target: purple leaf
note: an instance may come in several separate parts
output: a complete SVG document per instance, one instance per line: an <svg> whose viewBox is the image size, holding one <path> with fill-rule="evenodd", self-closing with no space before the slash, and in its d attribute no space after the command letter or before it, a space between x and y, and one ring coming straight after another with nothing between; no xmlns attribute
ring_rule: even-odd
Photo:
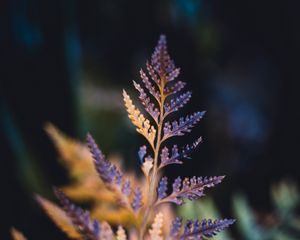
<svg viewBox="0 0 300 240"><path fill-rule="evenodd" d="M100 228L100 224L96 220L92 220L88 211L85 211L79 207L76 206L72 203L70 201L65 195L63 192L56 188L54 188L54 192L57 198L60 202L63 207L63 208L67 215L70 219L72 223L84 238L90 240L98 240L98 237L101 229Z"/></svg>
<svg viewBox="0 0 300 240"><path fill-rule="evenodd" d="M180 232L182 224L182 219L178 217L176 217L172 223L170 233L169 235L171 236L168 238L173 239L178 239Z"/></svg>
<svg viewBox="0 0 300 240"><path fill-rule="evenodd" d="M170 86L165 87L164 92L164 94L168 96L172 94L174 94L180 91L185 87L186 83L181 81L179 81Z"/></svg>
<svg viewBox="0 0 300 240"><path fill-rule="evenodd" d="M152 84L147 76L141 68L140 73L140 75L142 80L145 85L145 86L153 97L155 97L155 98L159 103L160 101L160 94Z"/></svg>
<svg viewBox="0 0 300 240"><path fill-rule="evenodd" d="M158 85L156 86L160 86L160 79L158 75L156 74L154 69L152 65L148 62L146 64L148 72L153 81Z"/></svg>
<svg viewBox="0 0 300 240"><path fill-rule="evenodd" d="M117 167L105 159L105 157L100 150L97 145L91 134L87 133L87 144L89 148L94 160L94 164L99 176L105 184L106 183L114 183L118 185L120 185L122 181L122 174L117 168Z"/></svg>
<svg viewBox="0 0 300 240"><path fill-rule="evenodd" d="M179 239L182 240L203 239L203 237L210 238L214 236L219 232L235 222L235 220L233 219L224 219L212 221L211 219L206 220L205 218L204 220L198 221L200 220L190 221L192 220L187 221L187 222L184 227L184 231L183 235L181 235Z"/></svg>
<svg viewBox="0 0 300 240"><path fill-rule="evenodd" d="M191 153L193 152L202 141L202 139L200 136L197 140L190 145L188 144L179 151L177 145L173 145L171 156L169 156L169 151L167 147L164 147L161 152L161 163L159 167L160 168L167 166L165 165L174 164L180 164L184 163L182 161L183 158L189 158Z"/></svg>
<svg viewBox="0 0 300 240"><path fill-rule="evenodd" d="M164 125L164 135L163 140L164 140L173 136L181 136L185 134L183 133L187 133L191 131L191 128L201 120L205 113L205 111L200 111L188 116L187 115L184 119L183 117L178 120L180 121L173 121L171 125L170 122L166 122Z"/></svg>
<svg viewBox="0 0 300 240"><path fill-rule="evenodd" d="M170 157L169 154L169 149L166 147L165 147L161 150L161 154L160 156L161 160L161 164L160 164L159 168L161 168L167 165L172 164L182 164L182 161L178 160L180 159L180 154L179 154L177 145L174 145L172 149L172 153Z"/></svg>
<svg viewBox="0 0 300 240"><path fill-rule="evenodd" d="M127 198L131 193L131 185L129 179L127 179L122 186L122 192Z"/></svg>
<svg viewBox="0 0 300 240"><path fill-rule="evenodd" d="M169 73L166 78L167 82L171 82L172 81L176 78L177 78L180 73L180 68L176 68L170 72Z"/></svg>
<svg viewBox="0 0 300 240"><path fill-rule="evenodd" d="M133 82L135 87L139 92L140 93L139 98L144 106L146 111L147 111L156 122L158 122L158 118L160 113L158 109L155 107L154 103L151 102L149 97L147 95L142 87L134 81Z"/></svg>
<svg viewBox="0 0 300 240"><path fill-rule="evenodd" d="M165 111L165 115L167 115L173 112L177 111L181 108L190 100L192 93L189 91L183 94L182 94L176 98L175 99L171 99L169 103L166 103L164 107Z"/></svg>
<svg viewBox="0 0 300 240"><path fill-rule="evenodd" d="M136 212L141 208L142 204L142 193L140 188L139 187L137 188L136 189L134 193L134 197L133 199L132 206L133 210Z"/></svg>
<svg viewBox="0 0 300 240"><path fill-rule="evenodd" d="M162 199L162 202L172 202L178 205L180 205L183 203L183 199L196 200L205 195L204 192L205 188L210 188L221 182L223 180L224 176L216 176L212 177L200 177L186 178L182 181L180 177L176 178L173 184L173 192L168 196Z"/></svg>
<svg viewBox="0 0 300 240"><path fill-rule="evenodd" d="M165 75L166 74L170 74L175 68L174 62L171 59L167 51L166 38L164 35L161 35L157 45L151 58L151 64L156 72L161 76Z"/></svg>
<svg viewBox="0 0 300 240"><path fill-rule="evenodd" d="M180 153L182 157L187 158L189 158L191 153L198 147L201 142L202 144L202 137L200 137L190 145L188 144L184 147L182 148L181 153Z"/></svg>
<svg viewBox="0 0 300 240"><path fill-rule="evenodd" d="M158 199L161 199L166 197L167 195L166 190L167 192L167 188L168 182L167 177L162 177L159 184L158 189Z"/></svg>

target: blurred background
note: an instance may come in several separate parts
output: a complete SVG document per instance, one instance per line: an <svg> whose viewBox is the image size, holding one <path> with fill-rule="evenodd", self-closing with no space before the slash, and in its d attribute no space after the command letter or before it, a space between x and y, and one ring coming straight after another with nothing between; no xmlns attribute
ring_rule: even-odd
<svg viewBox="0 0 300 240"><path fill-rule="evenodd" d="M193 110L208 110L205 118L191 135L178 139L179 143L190 142L199 134L203 136L204 142L184 167L169 167L168 174L172 176L214 175L223 174L227 176L223 184L209 194L213 200L206 200L207 208L216 214L237 218L238 222L225 239L265 240L270 239L300 239L299 198L297 183L300 179L299 168L299 125L300 119L299 102L299 45L300 41L298 7L296 1L279 2L263 1L178 0L126 1L122 0L84 1L75 0L54 1L15 0L1 3L0 60L0 159L2 163L1 174L1 239L8 239L10 226L15 226L31 239L67 239L45 215L33 199L34 192L53 199L50 186L67 184L69 180L65 169L59 164L57 152L44 129L45 123L50 122L71 137L84 141L86 132L91 131L104 153L121 155L128 169L138 169L136 153L139 147L144 141L135 131L128 120L123 106L121 94L123 87L137 97L133 91L132 80L139 80L139 71L150 57L160 34L166 34L170 55L182 70L179 78L187 82L187 88L193 91L192 103L180 113L185 115ZM192 209L198 206L188 206Z"/></svg>

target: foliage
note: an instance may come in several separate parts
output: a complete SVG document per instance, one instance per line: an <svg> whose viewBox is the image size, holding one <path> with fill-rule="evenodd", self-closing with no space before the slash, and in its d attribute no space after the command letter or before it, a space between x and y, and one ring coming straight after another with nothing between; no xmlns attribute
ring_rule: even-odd
<svg viewBox="0 0 300 240"><path fill-rule="evenodd" d="M207 188L211 188L222 181L225 176L183 178L179 177L174 180L171 193L168 189L168 178L162 175L162 169L171 164L181 164L201 142L201 137L190 145L179 147L175 144L171 149L166 146L167 140L176 136L182 136L189 132L204 117L205 111L199 111L172 121L168 119L172 113L183 107L191 99L191 92L188 91L178 96L176 95L186 86L184 82L175 80L180 73L180 69L176 68L167 51L166 38L162 34L150 60L146 65L148 75L141 69L140 74L145 90L140 84L132 82L139 93L139 98L145 110L147 116L136 106L127 92L123 90L124 103L130 120L135 125L137 132L144 136L148 142L151 150L144 145L139 150L139 159L144 177L140 179L129 173L125 173L118 162L108 160L98 147L92 135L88 132L86 140L87 145L83 145L63 135L52 125L47 125L47 131L54 140L74 181L72 185L60 188L54 188L54 192L62 207L62 208L37 195L37 200L50 217L70 238L96 240L103 239L146 239L153 240L174 239L183 240L211 238L235 222L231 219L217 219L189 220L184 222L179 218L174 218L170 207L165 203L183 204L186 199L195 200L201 198ZM86 211L72 202L68 199L86 201L91 204L91 211ZM113 230L115 225L119 225L117 231Z"/></svg>

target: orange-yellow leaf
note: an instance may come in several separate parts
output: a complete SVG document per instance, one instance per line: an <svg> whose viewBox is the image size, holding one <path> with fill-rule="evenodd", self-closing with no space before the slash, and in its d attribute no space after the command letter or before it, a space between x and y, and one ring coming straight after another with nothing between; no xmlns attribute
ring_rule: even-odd
<svg viewBox="0 0 300 240"><path fill-rule="evenodd" d="M72 223L64 211L59 207L55 204L48 200L38 195L37 194L36 198L38 202L47 214L60 229L67 234L70 238L75 239L81 239L81 237Z"/></svg>
<svg viewBox="0 0 300 240"><path fill-rule="evenodd" d="M95 171L93 163L92 157L87 146L69 137L64 134L52 124L48 123L45 128L47 132L53 141L59 153L61 158L60 158L62 162L69 171L71 177L77 179L80 177L89 175Z"/></svg>
<svg viewBox="0 0 300 240"><path fill-rule="evenodd" d="M27 239L21 232L14 228L11 228L11 235L13 240L27 240Z"/></svg>
<svg viewBox="0 0 300 240"><path fill-rule="evenodd" d="M133 103L130 97L126 92L127 91L123 90L123 95L125 106L127 110L129 118L132 122L137 128L137 131L141 134L148 140L152 147L154 146L154 142L156 135L156 129L152 126L150 125L150 121L144 117L144 115L136 107Z"/></svg>

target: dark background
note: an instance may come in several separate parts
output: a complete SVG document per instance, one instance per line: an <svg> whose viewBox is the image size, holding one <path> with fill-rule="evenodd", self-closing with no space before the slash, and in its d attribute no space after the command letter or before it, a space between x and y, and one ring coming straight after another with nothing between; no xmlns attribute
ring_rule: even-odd
<svg viewBox="0 0 300 240"><path fill-rule="evenodd" d="M193 110L207 110L207 114L200 127L179 142L191 142L198 132L206 141L193 156L193 161L182 169L172 168L168 174L194 175L227 174L226 181L221 189L225 213L229 196L236 191L244 191L257 211L267 211L271 208L269 200L270 184L283 179L299 180L299 125L300 121L299 72L299 7L296 1L179 0L141 1L44 1L24 0L2 2L1 12L0 53L0 156L1 164L1 239L7 239L10 227L15 226L31 239L63 239L64 237L42 212L33 199L34 191L51 198L51 186L68 183L67 174L57 161L57 153L43 129L44 124L49 121L71 136L83 141L87 130L91 131L106 153L117 152L131 160L142 141L127 122L125 111L120 109L122 88L133 90L131 79L139 80L138 72L149 58L161 32L167 35L170 54L182 71L180 78L188 83L187 88L193 90L193 97L190 105L183 113ZM128 160L128 168L137 164ZM97 92L104 97L95 97Z"/></svg>

